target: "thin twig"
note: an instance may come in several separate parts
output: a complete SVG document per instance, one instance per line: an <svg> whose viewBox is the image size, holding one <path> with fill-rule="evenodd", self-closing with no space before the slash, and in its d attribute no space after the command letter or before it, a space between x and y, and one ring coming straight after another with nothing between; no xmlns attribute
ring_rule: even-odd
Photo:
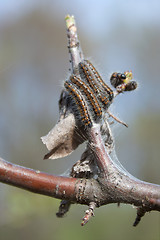
<svg viewBox="0 0 160 240"><path fill-rule="evenodd" d="M56 176L19 166L8 162L0 158L0 182L12 185L33 192L57 198L74 203L89 205L89 210L87 210L83 220L82 225L88 222L88 221L93 214L94 208L111 203L125 203L134 205L138 207L137 217L135 222L135 226L144 214L146 212L153 210L160 211L160 185L153 184L141 181L135 178L116 165L116 163L111 159L106 147L98 124L94 124L90 131L88 131L88 139L91 151L92 151L96 161L96 165L100 169L96 179L65 177ZM72 72L76 73L79 62L83 59L83 55L80 49L74 17L67 16L66 21L72 65ZM63 216L62 210L67 211L69 206L67 204L65 209L61 209L60 212Z"/></svg>
<svg viewBox="0 0 160 240"><path fill-rule="evenodd" d="M89 205L89 209L86 210L85 215L82 220L81 225L82 226L83 226L89 221L92 216L94 216L94 212L96 205L94 202L91 202Z"/></svg>
<svg viewBox="0 0 160 240"><path fill-rule="evenodd" d="M127 124L121 120L119 119L111 113L109 112L111 111L107 111L108 115L118 122L119 123L123 125L128 128L128 124Z"/></svg>
<svg viewBox="0 0 160 240"><path fill-rule="evenodd" d="M68 40L68 47L71 59L72 71L72 73L76 74L78 70L78 64L84 59L83 54L81 49L80 44L77 33L77 29L75 20L74 16L67 15L65 19L66 21L67 32Z"/></svg>

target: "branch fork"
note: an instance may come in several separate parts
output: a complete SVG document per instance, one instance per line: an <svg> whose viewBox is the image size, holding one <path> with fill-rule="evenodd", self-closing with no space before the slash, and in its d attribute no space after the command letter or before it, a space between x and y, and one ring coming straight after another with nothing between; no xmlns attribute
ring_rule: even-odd
<svg viewBox="0 0 160 240"><path fill-rule="evenodd" d="M126 203L136 206L137 210L137 216L133 226L138 224L145 213L153 210L160 211L160 185L153 184L141 181L132 176L125 170L121 166L117 165L112 157L114 150L114 141L108 120L105 118L101 125L95 124L87 131L77 128L74 115L67 105L67 95L63 90L59 101L60 115L59 121L56 125L42 140L47 147L49 151L44 158L49 159L61 158L69 154L77 148L77 146L87 140L87 146L79 161L72 167L69 177L56 176L45 173L13 164L0 158L0 182L8 184L37 193L60 199L62 200L56 217L63 217L69 210L71 204L75 203L84 204L89 206L84 215L81 225L84 226L94 214L95 208L112 203ZM80 46L77 33L77 29L74 17L68 15L66 18L67 33L69 46L69 51L71 62L72 73L77 74L78 65L84 58ZM119 94L118 92L115 96Z"/></svg>

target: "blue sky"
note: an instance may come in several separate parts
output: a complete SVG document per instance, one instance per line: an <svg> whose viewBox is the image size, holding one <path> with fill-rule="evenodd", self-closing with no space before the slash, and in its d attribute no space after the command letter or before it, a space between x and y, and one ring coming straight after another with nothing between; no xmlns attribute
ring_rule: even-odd
<svg viewBox="0 0 160 240"><path fill-rule="evenodd" d="M78 18L81 17L81 22L78 24L82 24L83 29L85 30L85 26L87 21L87 30L89 33L99 31L103 32L104 28L109 30L115 23L119 17L119 16L123 16L130 24L137 26L137 22L141 25L148 23L149 24L155 24L160 25L160 16L159 12L160 8L160 1L156 0L151 0L146 1L144 0L137 1L131 0L132 1L122 0L121 1L115 0L102 0L98 1L94 0L93 1L79 0L78 1L70 0L67 1L63 0L58 1L52 0L41 1L35 0L36 1L28 0L0 0L0 11L1 25L5 21L13 20L22 15L25 14L32 9L39 7L52 11L52 9L57 8L57 14L60 16L68 13L73 14Z"/></svg>

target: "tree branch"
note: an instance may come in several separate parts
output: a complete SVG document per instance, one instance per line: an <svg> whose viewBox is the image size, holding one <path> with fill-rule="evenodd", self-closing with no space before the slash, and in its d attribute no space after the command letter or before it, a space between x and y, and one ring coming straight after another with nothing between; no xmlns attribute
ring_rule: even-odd
<svg viewBox="0 0 160 240"><path fill-rule="evenodd" d="M76 126L74 115L68 106L66 100L67 96L65 91L63 91L59 102L60 110L60 118L58 123L55 128L51 130L47 136L43 137L43 141L51 152L45 155L45 158L52 158L65 156L70 153L81 143L87 140L88 142L87 148L82 155L81 160L74 165L71 172L70 177L64 177L56 176L9 163L2 159L0 159L0 182L12 185L36 193L45 195L63 200L60 206L57 216L61 217L68 211L71 203L76 203L88 205L90 207L86 212L82 222L83 226L93 215L94 208L111 203L124 203L131 204L137 207L137 216L133 226L137 225L146 212L153 210L160 211L160 185L153 184L141 181L132 176L120 166L117 165L111 157L111 155L114 149L114 143L108 120L104 121L103 125L95 124L88 130L81 129ZM66 16L66 22L69 44L69 50L71 58L72 68L72 73L77 74L78 69L78 65L83 59L83 54L80 48L74 17Z"/></svg>
<svg viewBox="0 0 160 240"><path fill-rule="evenodd" d="M75 16L71 16L67 15L65 19L66 21L67 32L68 42L68 47L71 59L72 69L72 73L76 74L78 70L78 64L84 59L82 49L81 51L80 43L78 38L77 31L76 23L74 17Z"/></svg>
<svg viewBox="0 0 160 240"><path fill-rule="evenodd" d="M36 193L56 198L61 199L69 200L74 203L78 202L79 203L88 205L91 199L94 200L94 194L92 193L100 194L101 190L98 186L99 185L96 180L92 179L91 180L85 179L72 178L52 175L42 172L38 170L29 169L6 161L0 158L0 182L1 182L17 187Z"/></svg>

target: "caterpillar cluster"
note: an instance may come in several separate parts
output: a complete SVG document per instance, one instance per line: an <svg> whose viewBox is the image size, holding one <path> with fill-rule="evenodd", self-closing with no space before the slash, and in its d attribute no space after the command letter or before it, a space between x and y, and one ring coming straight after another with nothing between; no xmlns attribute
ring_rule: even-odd
<svg viewBox="0 0 160 240"><path fill-rule="evenodd" d="M69 80L65 81L64 85L70 96L73 106L72 110L74 113L77 121L81 125L88 127L92 127L93 123L94 122L98 123L102 118L102 113L108 109L113 100L114 96L113 90L105 83L95 68L89 60L84 60L78 64L79 71L79 75L71 75ZM120 92L125 91L132 91L137 87L137 83L134 81L130 81L132 78L132 72L125 72L124 74L118 73L113 73L110 79L111 85L116 88L116 90Z"/></svg>

